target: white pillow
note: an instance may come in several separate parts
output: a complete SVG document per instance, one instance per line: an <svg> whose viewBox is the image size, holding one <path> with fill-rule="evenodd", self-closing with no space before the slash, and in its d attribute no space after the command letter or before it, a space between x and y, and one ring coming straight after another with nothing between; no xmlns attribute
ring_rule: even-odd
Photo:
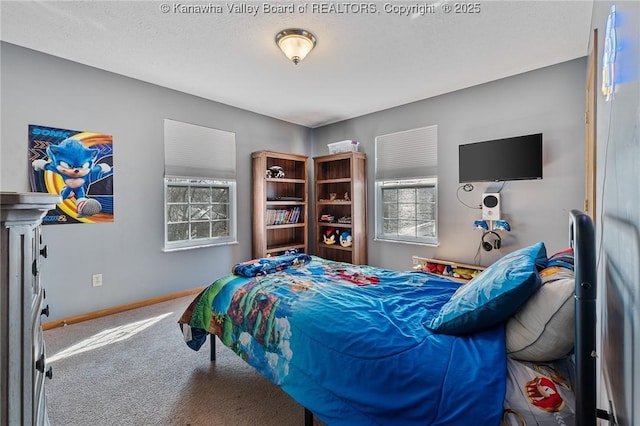
<svg viewBox="0 0 640 426"><path fill-rule="evenodd" d="M550 361L566 357L574 347L574 321L575 315L574 296L575 285L573 271L559 267L551 267L541 271L542 285L529 299L506 323L506 339L507 353L511 358L526 361Z"/></svg>

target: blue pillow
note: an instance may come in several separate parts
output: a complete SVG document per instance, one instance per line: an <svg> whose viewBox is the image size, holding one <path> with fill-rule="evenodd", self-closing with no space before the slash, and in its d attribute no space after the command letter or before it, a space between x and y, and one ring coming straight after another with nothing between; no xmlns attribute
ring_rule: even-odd
<svg viewBox="0 0 640 426"><path fill-rule="evenodd" d="M246 277L255 277L274 273L291 268L297 268L311 261L311 256L304 253L296 253L298 254L284 255L253 259L242 263L237 264L232 267L232 273Z"/></svg>
<svg viewBox="0 0 640 426"><path fill-rule="evenodd" d="M534 245L517 250L506 255L491 265L468 283L461 286L448 301L443 305L438 314L429 321L425 322L424 326L435 333L461 335L473 333L493 326L508 319L541 286L541 280L537 268L545 268L547 261L546 249L543 242L539 242Z"/></svg>

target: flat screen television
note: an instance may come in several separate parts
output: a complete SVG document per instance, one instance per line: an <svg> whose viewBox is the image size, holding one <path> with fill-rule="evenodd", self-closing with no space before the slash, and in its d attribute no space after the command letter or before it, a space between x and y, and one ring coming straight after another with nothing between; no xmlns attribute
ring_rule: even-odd
<svg viewBox="0 0 640 426"><path fill-rule="evenodd" d="M542 179L543 175L542 146L542 133L533 134L459 145L459 183L536 179Z"/></svg>

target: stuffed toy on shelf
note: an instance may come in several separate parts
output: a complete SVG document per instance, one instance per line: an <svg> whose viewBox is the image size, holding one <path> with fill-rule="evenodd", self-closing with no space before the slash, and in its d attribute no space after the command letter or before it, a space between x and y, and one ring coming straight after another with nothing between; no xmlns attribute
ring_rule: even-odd
<svg viewBox="0 0 640 426"><path fill-rule="evenodd" d="M346 230L340 234L339 240L340 244L340 245L344 247L348 247L352 246L352 236L350 231Z"/></svg>
<svg viewBox="0 0 640 426"><path fill-rule="evenodd" d="M323 242L328 245L332 245L336 243L338 241L340 234L339 230L336 229L332 227L325 229L323 236Z"/></svg>

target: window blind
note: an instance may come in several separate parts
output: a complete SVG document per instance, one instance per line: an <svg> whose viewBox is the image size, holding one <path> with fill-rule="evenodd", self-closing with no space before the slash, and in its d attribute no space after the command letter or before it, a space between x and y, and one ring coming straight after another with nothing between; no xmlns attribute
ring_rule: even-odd
<svg viewBox="0 0 640 426"><path fill-rule="evenodd" d="M375 154L375 180L407 179L431 177L437 176L437 125L384 135L376 137Z"/></svg>
<svg viewBox="0 0 640 426"><path fill-rule="evenodd" d="M236 179L236 156L235 133L168 119L164 119L164 128L165 176L225 179Z"/></svg>

